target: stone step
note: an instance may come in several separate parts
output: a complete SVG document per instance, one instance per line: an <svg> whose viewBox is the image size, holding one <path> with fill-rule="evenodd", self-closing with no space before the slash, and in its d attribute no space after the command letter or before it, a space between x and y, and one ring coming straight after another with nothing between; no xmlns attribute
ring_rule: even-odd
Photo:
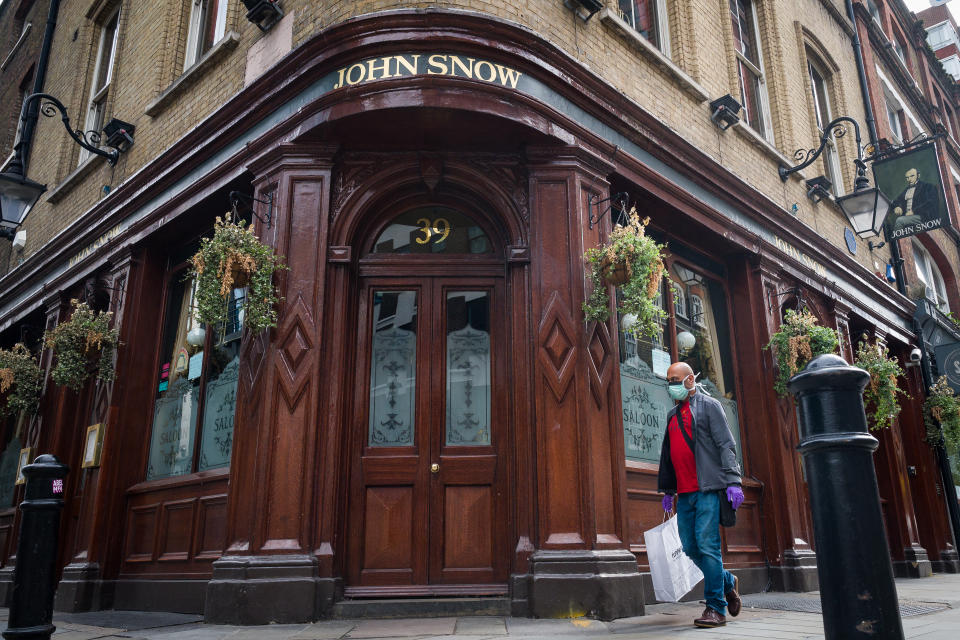
<svg viewBox="0 0 960 640"><path fill-rule="evenodd" d="M505 597L467 597L465 598L417 598L395 599L363 599L343 600L334 604L330 617L342 619L455 617L466 616L510 616L510 599Z"/></svg>

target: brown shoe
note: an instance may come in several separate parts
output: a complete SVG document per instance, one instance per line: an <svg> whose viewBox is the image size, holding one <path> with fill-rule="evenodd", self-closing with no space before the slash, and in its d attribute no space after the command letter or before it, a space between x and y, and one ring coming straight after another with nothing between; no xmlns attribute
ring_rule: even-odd
<svg viewBox="0 0 960 640"><path fill-rule="evenodd" d="M723 626L727 623L725 617L715 610L707 606L701 616L701 617L694 620L695 627L708 628Z"/></svg>
<svg viewBox="0 0 960 640"><path fill-rule="evenodd" d="M725 593L725 597L727 601L729 615L735 617L740 613L742 606L742 602L738 590L738 578L734 575L734 584L733 588Z"/></svg>

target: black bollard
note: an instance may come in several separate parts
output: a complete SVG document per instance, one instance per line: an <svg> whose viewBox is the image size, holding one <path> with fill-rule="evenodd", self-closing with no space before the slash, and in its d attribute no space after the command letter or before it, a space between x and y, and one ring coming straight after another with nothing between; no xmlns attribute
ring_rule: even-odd
<svg viewBox="0 0 960 640"><path fill-rule="evenodd" d="M32 464L25 466L22 471L26 479L25 497L20 506L22 513L7 630L2 634L5 639L47 640L56 629L52 622L59 526L63 503L64 478L69 469L53 455L45 454L37 457Z"/></svg>
<svg viewBox="0 0 960 640"><path fill-rule="evenodd" d="M840 357L832 354L815 357L802 372L791 378L788 387L799 402L800 451L809 488L816 544L817 564L826 640L881 639L903 639L903 632L872 456L879 443L868 431L861 394L870 377L866 371L849 365Z"/></svg>

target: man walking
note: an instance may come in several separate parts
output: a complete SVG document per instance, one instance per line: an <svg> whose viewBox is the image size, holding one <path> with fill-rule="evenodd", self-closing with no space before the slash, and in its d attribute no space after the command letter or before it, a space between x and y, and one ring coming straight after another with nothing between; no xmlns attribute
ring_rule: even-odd
<svg viewBox="0 0 960 640"><path fill-rule="evenodd" d="M674 494L678 494L676 505L679 533L684 551L703 572L706 607L702 615L693 621L696 627L718 627L726 624L725 612L729 609L730 616L737 616L741 608L737 577L723 568L721 552L720 521L721 500L728 500L735 510L743 501L740 469L736 459L735 444L720 402L697 391L694 372L686 362L675 362L667 370L668 391L677 404L669 415L662 445L658 478L658 491L665 493L662 504L665 511L671 511L674 505Z"/></svg>

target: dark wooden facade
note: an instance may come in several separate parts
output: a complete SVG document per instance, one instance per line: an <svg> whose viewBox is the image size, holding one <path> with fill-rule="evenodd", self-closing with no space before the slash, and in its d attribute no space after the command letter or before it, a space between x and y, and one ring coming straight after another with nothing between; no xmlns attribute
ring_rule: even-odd
<svg viewBox="0 0 960 640"><path fill-rule="evenodd" d="M733 394L739 415L746 499L736 528L725 530L725 557L747 590L816 588L815 552L792 403L772 391L773 360L763 349L797 286L821 321L840 330L848 357L852 336L864 330L882 338L901 359L910 350L912 304L818 235L546 42L501 22L469 16L403 13L348 22L305 44L144 170L115 198L93 210L75 236L52 241L20 286L23 291L47 281L45 297L25 303L17 313L40 313L55 324L85 278L107 283L121 336L117 382L76 395L48 383L41 413L29 426L30 442L70 463L58 607L72 611L106 607L205 611L208 620L250 623L315 619L343 597L508 594L518 615L592 613L606 618L637 614L652 599L642 533L662 520L655 465L625 459L617 322L585 323L579 307L589 292L581 255L610 233L610 216L590 229L591 199L625 190L664 239L710 261L727 300ZM291 266L276 279L284 298L277 328L243 338L230 468L145 481L159 338L170 267L169 247L187 245L225 208L225 192L238 186L273 200L273 219L256 230ZM466 449L444 442L439 385L419 383L416 438L410 447L366 446L373 292L412 291L418 295L417 380L437 382L442 367L443 305L448 290L487 295L490 309L491 443ZM923 443L919 401L910 400L895 428L883 434L877 472L894 562L957 567L931 453ZM448 206L472 218L490 240L490 253L466 256L376 254L373 242L397 214L416 206ZM474 77L418 72L335 88L339 71L370 59L437 54L488 62ZM78 469L84 426L105 423L102 467ZM62 272L55 266L117 223L124 227L118 237ZM0 545L9 568L17 515L0 512ZM499 81L497 64L521 74L519 82ZM907 376L913 398L920 396L914 369Z"/></svg>

